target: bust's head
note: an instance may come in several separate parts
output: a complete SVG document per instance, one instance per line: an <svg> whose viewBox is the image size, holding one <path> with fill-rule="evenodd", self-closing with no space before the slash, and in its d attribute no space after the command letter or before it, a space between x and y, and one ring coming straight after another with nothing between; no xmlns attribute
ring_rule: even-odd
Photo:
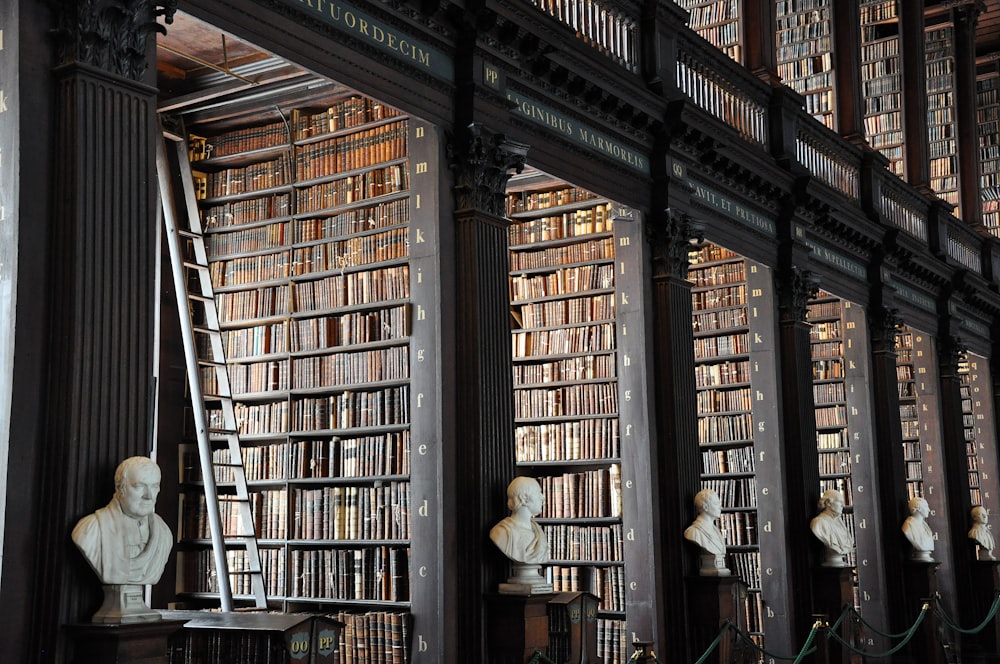
<svg viewBox="0 0 1000 664"><path fill-rule="evenodd" d="M844 501L843 495L839 490L833 489L827 489L821 496L818 503L818 507L821 511L828 510L838 516L843 513Z"/></svg>
<svg viewBox="0 0 1000 664"><path fill-rule="evenodd" d="M971 511L971 516L974 523L979 524L986 524L988 521L989 513L986 507L980 506L974 506Z"/></svg>
<svg viewBox="0 0 1000 664"><path fill-rule="evenodd" d="M161 472L156 463L147 457L141 456L135 456L126 459L120 463L116 470L115 476L116 496L123 512L130 517L137 518L148 517L154 513L156 499L160 489Z"/></svg>
<svg viewBox="0 0 1000 664"><path fill-rule="evenodd" d="M925 517L929 516L929 507L927 501L920 497L914 497L909 501L908 505L911 515L919 515Z"/></svg>
<svg viewBox="0 0 1000 664"><path fill-rule="evenodd" d="M536 479L529 477L516 477L510 483L507 490L508 502L508 507L512 512L524 506L532 515L540 514L544 503L544 496Z"/></svg>
<svg viewBox="0 0 1000 664"><path fill-rule="evenodd" d="M721 513L721 501L716 491L709 489L703 489L694 496L694 505L699 514L705 514L713 518L717 518Z"/></svg>

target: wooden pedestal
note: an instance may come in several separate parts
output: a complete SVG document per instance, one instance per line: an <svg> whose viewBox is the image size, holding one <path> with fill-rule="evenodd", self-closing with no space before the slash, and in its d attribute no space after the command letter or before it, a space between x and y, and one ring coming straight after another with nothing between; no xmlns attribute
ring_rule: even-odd
<svg viewBox="0 0 1000 664"><path fill-rule="evenodd" d="M854 572L853 567L837 568L820 567L814 571L813 578L814 602L814 613L821 615L831 625L840 618L846 607L853 606L854 598L853 580ZM834 664L848 664L851 660L851 653L836 640L828 637L825 644L829 663ZM853 645L857 644L856 636L853 632L854 620L843 620L838 634L843 640ZM818 648L825 645L817 643Z"/></svg>
<svg viewBox="0 0 1000 664"><path fill-rule="evenodd" d="M532 596L492 595L487 597L487 624L488 663L493 664L525 664L537 650L547 655L549 633L548 604L553 594L544 594Z"/></svg>
<svg viewBox="0 0 1000 664"><path fill-rule="evenodd" d="M723 625L728 621L740 626L740 609L746 595L747 587L738 576L718 577L697 576L687 578L690 620L689 631L693 638L690 655L696 659L702 655L717 637ZM705 662L710 663L731 662L735 634L730 631L721 641Z"/></svg>
<svg viewBox="0 0 1000 664"><path fill-rule="evenodd" d="M184 626L184 620L160 620L156 621L119 625L90 623L70 625L68 629L72 637L75 655L72 664L168 664L168 644L170 637Z"/></svg>
<svg viewBox="0 0 1000 664"><path fill-rule="evenodd" d="M908 561L904 566L904 600L907 610L905 614L908 625L916 620L922 607L926 602L930 602L930 609L907 649L912 661L922 664L942 664L945 660L943 648L938 636L939 630L938 619L934 611L934 599L937 595L936 570L940 563Z"/></svg>

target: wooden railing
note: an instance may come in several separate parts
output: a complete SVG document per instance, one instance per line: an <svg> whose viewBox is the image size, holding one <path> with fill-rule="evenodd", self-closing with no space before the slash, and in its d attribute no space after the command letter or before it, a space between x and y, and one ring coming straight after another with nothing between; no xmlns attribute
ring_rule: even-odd
<svg viewBox="0 0 1000 664"><path fill-rule="evenodd" d="M634 74L639 71L638 48L639 44L637 12L630 13L617 4L603 0L529 0L533 5L573 29L579 38L614 60L618 64Z"/></svg>
<svg viewBox="0 0 1000 664"><path fill-rule="evenodd" d="M878 175L879 181L879 194L874 202L876 209L885 222L926 243L928 239L927 216L928 200L886 170Z"/></svg>
<svg viewBox="0 0 1000 664"><path fill-rule="evenodd" d="M946 218L947 228L947 256L961 265L978 274L982 274L982 249L985 238L963 222L949 214Z"/></svg>
<svg viewBox="0 0 1000 664"><path fill-rule="evenodd" d="M860 190L861 161L859 149L844 141L837 135L819 122L812 119L803 112L797 119L798 129L796 136L796 158L815 178L855 201L859 200Z"/></svg>

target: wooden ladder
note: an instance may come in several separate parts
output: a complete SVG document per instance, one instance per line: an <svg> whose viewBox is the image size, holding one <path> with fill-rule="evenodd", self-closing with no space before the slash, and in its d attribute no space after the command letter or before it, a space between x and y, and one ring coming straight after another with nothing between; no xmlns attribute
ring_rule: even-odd
<svg viewBox="0 0 1000 664"><path fill-rule="evenodd" d="M197 439L200 467L203 480L216 574L222 611L233 612L232 578L249 577L251 593L257 608L267 608L267 598L253 515L242 456L225 353L186 142L184 135L165 131L163 139L157 143L156 167L164 222L176 295ZM238 517L226 521L239 523L237 532L224 532L220 512L223 503ZM227 551L245 551L246 565L241 569L230 569ZM202 388L203 372L210 379L211 393ZM220 483L233 490L220 495ZM221 446L222 454L217 456L213 451Z"/></svg>

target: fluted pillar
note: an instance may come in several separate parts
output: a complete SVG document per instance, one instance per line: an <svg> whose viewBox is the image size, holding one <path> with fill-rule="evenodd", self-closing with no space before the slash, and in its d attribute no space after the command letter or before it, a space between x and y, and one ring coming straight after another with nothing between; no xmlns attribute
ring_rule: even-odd
<svg viewBox="0 0 1000 664"><path fill-rule="evenodd" d="M509 315L508 264L508 223L505 218L505 187L514 170L521 172L528 146L512 142L475 124L465 128L452 145L455 201L455 258L456 344L454 362L457 398L455 479L459 503L456 510L457 576L463 580L456 627L463 643L472 649L485 647L483 594L494 590L506 578L507 561L487 537L491 526L506 514L506 486L514 476L513 409L513 389ZM479 657L472 651L465 653L470 661L487 661L485 650Z"/></svg>

